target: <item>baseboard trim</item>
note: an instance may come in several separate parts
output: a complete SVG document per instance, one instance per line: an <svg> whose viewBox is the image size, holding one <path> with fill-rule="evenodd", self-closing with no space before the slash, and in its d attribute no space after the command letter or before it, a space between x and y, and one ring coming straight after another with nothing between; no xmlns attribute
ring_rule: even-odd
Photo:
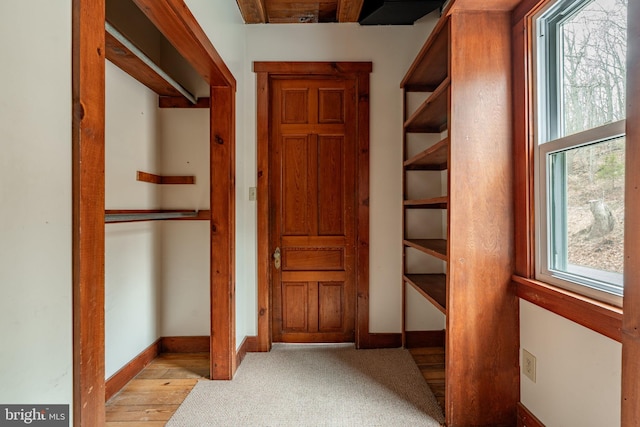
<svg viewBox="0 0 640 427"><path fill-rule="evenodd" d="M105 402L107 401L117 393L152 361L161 353L185 353L210 352L210 336L185 336L183 337L161 337L135 357L108 379L105 381Z"/></svg>
<svg viewBox="0 0 640 427"><path fill-rule="evenodd" d="M517 427L545 427L545 425L539 420L520 402L517 405Z"/></svg>
<svg viewBox="0 0 640 427"><path fill-rule="evenodd" d="M173 337L165 337L161 338L161 353L187 353L210 352L210 336L175 336Z"/></svg>
<svg viewBox="0 0 640 427"><path fill-rule="evenodd" d="M152 344L114 374L105 382L105 403L119 391L154 359L158 356L161 350L161 337Z"/></svg>
<svg viewBox="0 0 640 427"><path fill-rule="evenodd" d="M399 333L369 333L366 339L360 341L359 349L393 348L398 348L402 346L402 335Z"/></svg>
<svg viewBox="0 0 640 427"><path fill-rule="evenodd" d="M405 347L408 348L431 347L445 347L445 330L435 330L433 331L405 331Z"/></svg>
<svg viewBox="0 0 640 427"><path fill-rule="evenodd" d="M241 364L245 357L248 352L258 352L258 341L257 336L245 336L242 343L238 349L236 353L236 370Z"/></svg>

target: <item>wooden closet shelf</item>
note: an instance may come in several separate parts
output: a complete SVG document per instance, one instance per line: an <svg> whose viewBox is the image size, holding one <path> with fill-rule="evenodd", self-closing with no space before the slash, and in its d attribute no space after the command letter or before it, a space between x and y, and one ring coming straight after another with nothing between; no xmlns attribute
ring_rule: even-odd
<svg viewBox="0 0 640 427"><path fill-rule="evenodd" d="M411 116L404 124L405 131L411 133L438 133L447 129L448 115L448 97L450 81L448 76L438 87Z"/></svg>
<svg viewBox="0 0 640 427"><path fill-rule="evenodd" d="M432 170L439 171L448 169L448 158L449 138L447 137L437 143L404 162L405 170Z"/></svg>
<svg viewBox="0 0 640 427"><path fill-rule="evenodd" d="M405 208L422 209L447 209L448 203L448 197L444 196L445 197L439 197L427 199L413 200L405 200L403 203Z"/></svg>
<svg viewBox="0 0 640 427"><path fill-rule="evenodd" d="M156 184L195 184L195 176L161 176L153 174L140 171L137 171L137 180L139 181L151 183Z"/></svg>
<svg viewBox="0 0 640 427"><path fill-rule="evenodd" d="M105 210L105 223L113 223L132 222L143 221L166 220L209 220L211 217L210 210L203 210L199 211L191 210Z"/></svg>
<svg viewBox="0 0 640 427"><path fill-rule="evenodd" d="M432 33L436 36L429 39L418 54L401 83L401 87L407 91L416 92L432 92L448 75L449 37L449 20L445 19L441 19Z"/></svg>
<svg viewBox="0 0 640 427"><path fill-rule="evenodd" d="M423 296L427 299L441 312L446 315L446 274L405 274L404 279Z"/></svg>
<svg viewBox="0 0 640 427"><path fill-rule="evenodd" d="M444 261L448 261L447 254L447 241L444 239L405 239L403 242L404 245L411 247L433 256Z"/></svg>
<svg viewBox="0 0 640 427"><path fill-rule="evenodd" d="M197 104L197 99L164 71L132 43L113 26L105 21L105 42L106 58L135 79L146 86L157 94L163 96L178 97L182 97L188 100L193 104Z"/></svg>

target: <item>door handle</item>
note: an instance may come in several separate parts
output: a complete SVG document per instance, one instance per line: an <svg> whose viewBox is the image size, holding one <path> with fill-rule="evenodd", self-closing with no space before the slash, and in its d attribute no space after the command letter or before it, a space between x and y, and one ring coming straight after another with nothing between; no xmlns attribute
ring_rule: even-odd
<svg viewBox="0 0 640 427"><path fill-rule="evenodd" d="M273 255L275 269L279 270L281 266L281 252L279 247L277 247Z"/></svg>

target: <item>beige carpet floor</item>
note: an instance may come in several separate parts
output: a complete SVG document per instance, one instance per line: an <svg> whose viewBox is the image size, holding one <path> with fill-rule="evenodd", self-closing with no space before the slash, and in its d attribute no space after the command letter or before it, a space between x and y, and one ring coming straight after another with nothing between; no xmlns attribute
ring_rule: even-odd
<svg viewBox="0 0 640 427"><path fill-rule="evenodd" d="M232 381L200 380L168 423L168 427L225 426L400 426L406 427L425 426L441 426L444 421L442 411L408 351L403 349L355 350L352 345L300 345L276 344L270 353L248 353Z"/></svg>

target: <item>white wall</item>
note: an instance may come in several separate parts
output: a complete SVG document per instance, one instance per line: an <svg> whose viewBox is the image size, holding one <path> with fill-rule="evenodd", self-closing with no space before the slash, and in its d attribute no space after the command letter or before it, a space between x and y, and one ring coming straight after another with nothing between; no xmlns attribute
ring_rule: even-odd
<svg viewBox="0 0 640 427"><path fill-rule="evenodd" d="M112 223L105 226L105 374L108 378L156 340L159 336L160 263L161 233L160 224L153 222ZM106 60L105 153L105 209L156 209L161 207L160 190L158 185L136 181L136 174L138 170L159 175L158 113L157 95Z"/></svg>
<svg viewBox="0 0 640 427"><path fill-rule="evenodd" d="M66 0L0 1L0 74L3 82L0 106L0 286L2 293L0 300L0 403L45 403L70 404L72 400L72 340L71 159L71 0Z"/></svg>
<svg viewBox="0 0 640 427"><path fill-rule="evenodd" d="M598 427L620 425L621 379L621 344L528 302L520 301L520 312L521 358L523 348L536 357L536 383L521 374L521 402L542 422L548 427L563 426Z"/></svg>
<svg viewBox="0 0 640 427"><path fill-rule="evenodd" d="M243 78L246 69L251 67L246 58L246 27L242 20L237 4L233 1L221 0L185 0L186 3L227 65L237 81L236 104L236 274L236 344L239 348L245 336L253 336L257 334L256 259L256 245L255 241L256 231L256 204L248 200L248 186L255 186L255 152L250 141L255 140L255 131L247 127L244 116L254 114L256 110L248 111L246 105L247 85Z"/></svg>
<svg viewBox="0 0 640 427"><path fill-rule="evenodd" d="M175 336L194 336L210 334L210 240L209 221L167 221L162 223L161 274L160 333L162 337ZM209 145L209 109L161 109L159 113L160 117L160 128L161 175L186 175L195 177L195 185L163 185L161 188L162 208L169 209L209 210L209 175L210 168Z"/></svg>

